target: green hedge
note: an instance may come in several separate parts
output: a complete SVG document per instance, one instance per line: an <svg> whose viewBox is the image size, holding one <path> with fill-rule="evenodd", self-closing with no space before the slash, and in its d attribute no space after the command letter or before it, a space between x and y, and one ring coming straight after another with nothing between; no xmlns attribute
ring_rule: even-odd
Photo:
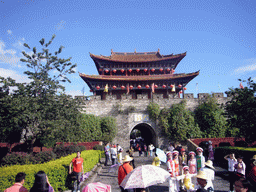
<svg viewBox="0 0 256 192"><path fill-rule="evenodd" d="M43 164L19 165L9 166L0 168L0 191L3 192L7 188L13 185L15 181L15 177L18 172L26 172L26 177L24 185L27 189L31 188L34 182L34 177L37 172L41 170L45 171L49 179L50 183L56 192L59 189L66 190L68 189L66 185L67 178L68 174L68 168L70 163L72 159L76 157L76 153L62 158L57 160L48 162ZM81 152L81 156L84 160L84 171L87 172L91 170L99 161L103 154L103 152L98 150L90 150Z"/></svg>
<svg viewBox="0 0 256 192"><path fill-rule="evenodd" d="M224 158L227 154L234 153L236 158L239 156L243 156L244 160L243 160L248 167L250 163L250 159L254 156L252 155L256 155L256 148L237 147L228 146L226 147L221 147L215 148L215 155L214 153L215 160L214 160L218 165L222 166L222 167L227 169L228 165L227 162Z"/></svg>

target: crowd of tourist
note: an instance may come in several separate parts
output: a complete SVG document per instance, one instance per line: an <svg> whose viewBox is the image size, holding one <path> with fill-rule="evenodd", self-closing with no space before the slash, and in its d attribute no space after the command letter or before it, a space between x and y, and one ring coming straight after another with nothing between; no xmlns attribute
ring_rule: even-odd
<svg viewBox="0 0 256 192"><path fill-rule="evenodd" d="M189 152L180 146L175 148L171 143L165 153L167 160L166 165L167 165L166 169L170 175L168 179L169 192L176 192L180 191L195 192L205 191L210 192L214 191L214 187L213 183L215 176L215 169L213 165L214 159L214 153L210 141L209 144L209 152L206 158L203 154L204 150L200 147L196 148L196 152L192 151ZM230 184L230 192L234 191L239 192L256 191L256 154L251 158L251 162L248 171L242 156L235 157L235 154L231 154L227 154L224 158L227 162L228 166L228 176ZM135 168L134 158L134 149L131 144L129 151L128 149L123 160L122 155L123 149L118 143L117 145L108 143L105 147L105 167L110 163L110 166L118 166L118 183L121 191L138 191L138 189L124 189L120 185L125 177ZM77 156L70 162L69 169L69 174L72 174L75 178L73 189L77 192L80 192L80 188L81 176L83 172L83 160L80 152L77 152ZM30 192L53 192L54 190L50 184L47 176L44 171L39 171L35 176L35 180L33 186L30 190ZM15 184L3 192L26 192L28 191L23 185L25 181L26 174L22 172L16 175ZM156 166L160 166L161 162L156 152L152 165ZM149 151L149 155L153 154L154 147L151 143L144 151ZM139 189L139 191L144 191L147 189Z"/></svg>

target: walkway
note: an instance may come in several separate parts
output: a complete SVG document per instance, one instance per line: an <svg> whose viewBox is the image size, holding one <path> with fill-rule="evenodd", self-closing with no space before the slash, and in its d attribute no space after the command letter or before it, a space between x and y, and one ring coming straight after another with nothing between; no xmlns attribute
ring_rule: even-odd
<svg viewBox="0 0 256 192"><path fill-rule="evenodd" d="M104 166L103 164L103 167L93 182L100 182L111 185L112 189L112 192L120 192L117 179L117 172L115 173L109 173L109 170L110 166ZM214 184L215 192L225 192L229 191L229 183L226 179L227 175L225 170L219 167L215 166L216 170L215 175L215 179L213 183ZM135 152L135 165L136 167L141 165L150 164L152 163L153 157L139 157L137 152L136 154ZM168 182L166 181L165 183L154 186L149 187L149 190L152 192L152 191L157 192L168 192ZM162 168L166 169L166 164L163 163L161 166Z"/></svg>

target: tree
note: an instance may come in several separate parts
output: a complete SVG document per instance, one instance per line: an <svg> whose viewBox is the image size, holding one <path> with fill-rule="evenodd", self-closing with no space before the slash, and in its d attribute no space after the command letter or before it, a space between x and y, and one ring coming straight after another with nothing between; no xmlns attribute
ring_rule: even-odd
<svg viewBox="0 0 256 192"><path fill-rule="evenodd" d="M196 138L201 137L201 133L199 128L197 124L195 123L194 118L192 112L186 109L186 102L185 100L178 104L173 104L170 109L163 109L159 115L160 119L159 124L161 127L163 131L168 137L170 140L177 141L183 141L189 138Z"/></svg>
<svg viewBox="0 0 256 192"><path fill-rule="evenodd" d="M26 141L30 141L32 146L36 140L40 140L40 142L50 144L55 142L61 135L63 140L65 136L69 141L79 140L80 134L72 128L76 127L76 121L79 114L79 102L60 92L65 90L64 86L59 83L62 82L71 82L66 76L75 72L74 69L77 65L70 62L71 58L66 59L58 58L59 55L64 47L62 45L54 54L50 53L48 47L52 42L56 35L53 35L51 39L47 44L43 38L39 41L42 47L42 51L40 52L34 47L31 55L23 51L24 58L20 60L26 64L29 70L24 72L32 82L26 83L16 83L15 80L0 78L4 85L0 88L1 98L6 104L1 103L2 106L1 113L8 111L7 115L1 114L1 124L6 121L7 117L9 118L9 122L14 122L4 130L1 126L1 134L10 135L14 130L18 130L19 133L22 132ZM17 88L11 93L9 91L11 86L16 86ZM31 50L28 44L24 43L25 47ZM56 71L52 77L51 75L52 71ZM4 139L9 142L7 138ZM72 131L68 130L71 128Z"/></svg>
<svg viewBox="0 0 256 192"><path fill-rule="evenodd" d="M196 107L195 114L195 121L199 126L202 133L203 137L210 138L226 137L225 136L225 135L227 127L227 123L226 118L224 115L224 108L223 110L219 104L218 104L216 99L212 96L208 96L204 101L203 99L197 108Z"/></svg>
<svg viewBox="0 0 256 192"><path fill-rule="evenodd" d="M250 77L247 81L247 85L243 88L230 88L229 91L224 92L232 99L226 103L226 109L228 120L229 126L233 129L237 128L239 131L237 134L238 137L243 137L247 140L246 141L250 143L255 141L256 131L255 126L256 128L256 102L255 97L256 89L256 85ZM240 78L239 81L243 81Z"/></svg>
<svg viewBox="0 0 256 192"><path fill-rule="evenodd" d="M112 117L102 117L101 120L101 124L102 138L101 140L106 143L112 142L115 136L116 136L117 130L116 123L116 119Z"/></svg>

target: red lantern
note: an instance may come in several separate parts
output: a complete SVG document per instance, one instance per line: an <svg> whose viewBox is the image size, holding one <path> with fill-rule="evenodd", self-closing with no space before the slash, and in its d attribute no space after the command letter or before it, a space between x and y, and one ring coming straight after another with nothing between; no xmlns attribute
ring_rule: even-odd
<svg viewBox="0 0 256 192"><path fill-rule="evenodd" d="M178 93L182 94L182 90Z"/></svg>
<svg viewBox="0 0 256 192"><path fill-rule="evenodd" d="M165 69L169 72L170 70L170 68Z"/></svg>
<svg viewBox="0 0 256 192"><path fill-rule="evenodd" d="M122 74L124 71L124 69L121 69Z"/></svg>
<svg viewBox="0 0 256 192"><path fill-rule="evenodd" d="M130 85L130 89L133 89L133 87L134 86Z"/></svg>
<svg viewBox="0 0 256 192"><path fill-rule="evenodd" d="M147 68L146 69L145 67L144 72L147 72Z"/></svg>
<svg viewBox="0 0 256 192"><path fill-rule="evenodd" d="M150 70L153 72L156 70L153 68Z"/></svg>
<svg viewBox="0 0 256 192"><path fill-rule="evenodd" d="M102 69L102 68L100 68L99 70L101 73Z"/></svg>
<svg viewBox="0 0 256 192"><path fill-rule="evenodd" d="M183 86L180 84L177 86L180 88Z"/></svg>
<svg viewBox="0 0 256 192"><path fill-rule="evenodd" d="M184 90L187 90L186 86L185 88L184 86Z"/></svg>
<svg viewBox="0 0 256 192"><path fill-rule="evenodd" d="M158 85L154 85L155 88L158 88Z"/></svg>
<svg viewBox="0 0 256 192"><path fill-rule="evenodd" d="M137 89L141 89L141 85L136 86L139 88Z"/></svg>
<svg viewBox="0 0 256 192"><path fill-rule="evenodd" d="M132 72L132 69L129 69L129 72Z"/></svg>
<svg viewBox="0 0 256 192"><path fill-rule="evenodd" d="M141 71L139 70L141 69L136 69L137 72Z"/></svg>
<svg viewBox="0 0 256 192"><path fill-rule="evenodd" d="M148 85L144 86L148 89L150 86Z"/></svg>
<svg viewBox="0 0 256 192"><path fill-rule="evenodd" d="M171 74L172 74L176 71L174 69L171 69Z"/></svg>
<svg viewBox="0 0 256 192"><path fill-rule="evenodd" d="M99 90L100 88L100 86L96 86L96 89Z"/></svg>
<svg viewBox="0 0 256 192"><path fill-rule="evenodd" d="M174 85L171 84L170 86L172 89Z"/></svg>
<svg viewBox="0 0 256 192"><path fill-rule="evenodd" d="M124 87L122 84L121 89L125 89L125 85Z"/></svg>
<svg viewBox="0 0 256 192"><path fill-rule="evenodd" d="M104 71L107 73L110 71L107 69Z"/></svg>
<svg viewBox="0 0 256 192"><path fill-rule="evenodd" d="M163 68L160 68L159 71L162 72L163 70Z"/></svg>
<svg viewBox="0 0 256 192"><path fill-rule="evenodd" d="M90 92L93 92L92 88L91 90L90 88Z"/></svg>
<svg viewBox="0 0 256 192"><path fill-rule="evenodd" d="M161 87L166 88L166 85L164 85Z"/></svg>
<svg viewBox="0 0 256 192"><path fill-rule="evenodd" d="M113 69L113 71L115 74L117 70L115 69Z"/></svg>
<svg viewBox="0 0 256 192"><path fill-rule="evenodd" d="M116 89L117 87L115 85L111 88Z"/></svg>

